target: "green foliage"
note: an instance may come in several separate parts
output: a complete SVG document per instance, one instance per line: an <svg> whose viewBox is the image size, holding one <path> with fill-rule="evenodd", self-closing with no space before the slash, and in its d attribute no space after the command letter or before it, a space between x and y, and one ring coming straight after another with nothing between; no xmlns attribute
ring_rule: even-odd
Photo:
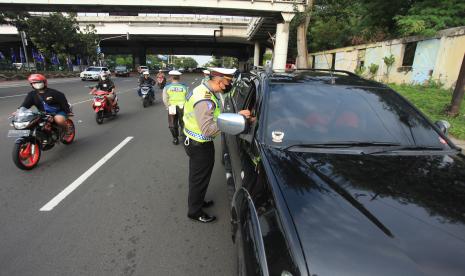
<svg viewBox="0 0 465 276"><path fill-rule="evenodd" d="M446 120L451 124L450 133L455 137L461 139L465 139L465 116L450 117L443 114L444 107L450 103L452 95L452 91L438 88L434 88L426 86L412 85L400 85L390 84L389 86L404 96L416 106L433 121L442 120ZM465 98L461 105L460 114L465 114Z"/></svg>
<svg viewBox="0 0 465 276"><path fill-rule="evenodd" d="M388 58L386 55L383 59L383 60L385 64L388 68L392 67L392 66L395 62L395 56L391 54Z"/></svg>
<svg viewBox="0 0 465 276"><path fill-rule="evenodd" d="M363 75L366 69L366 67L362 66L360 67L359 67L354 70L354 73L360 76L364 76Z"/></svg>
<svg viewBox="0 0 465 276"><path fill-rule="evenodd" d="M442 29L465 25L465 0L392 0L388 1L382 0L315 0L314 10L312 14L308 32L309 44L309 50L313 52L378 41L399 37L401 35L432 35Z"/></svg>
<svg viewBox="0 0 465 276"><path fill-rule="evenodd" d="M195 68L199 65L198 64L195 59L194 59L191 57L175 57L174 62L174 66L177 68L186 68L184 69L191 68Z"/></svg>
<svg viewBox="0 0 465 276"><path fill-rule="evenodd" d="M204 63L204 67L218 67L233 68L237 68L238 66L238 59L233 57L221 57L213 56L211 61L205 64Z"/></svg>
<svg viewBox="0 0 465 276"><path fill-rule="evenodd" d="M425 0L421 1L415 1L408 11L407 15L397 15L395 18L399 31L403 35L417 35L432 36L438 31L446 28L465 25L465 1L461 0L443 0L439 1L435 0Z"/></svg>
<svg viewBox="0 0 465 276"><path fill-rule="evenodd" d="M65 16L61 13L52 13L48 16L38 17L31 17L26 21L27 27L25 31L37 48L47 56L51 56L54 53L62 54L63 53L70 53L77 48L79 26L75 17L75 14L70 14L69 16Z"/></svg>
<svg viewBox="0 0 465 276"><path fill-rule="evenodd" d="M369 72L371 76L371 79L373 79L376 75L378 71L379 67L379 65L377 64L373 64L372 62L368 68Z"/></svg>

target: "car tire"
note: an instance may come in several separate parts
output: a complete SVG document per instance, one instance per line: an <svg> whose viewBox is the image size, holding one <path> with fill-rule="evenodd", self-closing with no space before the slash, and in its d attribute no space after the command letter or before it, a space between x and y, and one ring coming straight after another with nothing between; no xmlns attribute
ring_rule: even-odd
<svg viewBox="0 0 465 276"><path fill-rule="evenodd" d="M247 273L245 265L243 261L244 259L242 244L242 237L239 228L237 228L235 236L235 240L236 256L235 271L234 275L243 276L247 275Z"/></svg>
<svg viewBox="0 0 465 276"><path fill-rule="evenodd" d="M87 79L81 78L82 81L85 81Z"/></svg>

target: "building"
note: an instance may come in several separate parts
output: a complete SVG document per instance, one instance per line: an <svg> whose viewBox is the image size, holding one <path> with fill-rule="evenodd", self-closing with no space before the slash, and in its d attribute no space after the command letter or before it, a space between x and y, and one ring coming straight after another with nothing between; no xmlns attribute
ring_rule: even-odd
<svg viewBox="0 0 465 276"><path fill-rule="evenodd" d="M440 31L436 36L428 38L417 36L374 43L354 46L318 52L309 54L311 68L320 69L330 69L345 70L353 72L363 67L365 68L363 76L372 78L378 81L392 82L400 84L404 83L411 84L426 84L429 80L440 81L447 88L453 88L457 80L462 62L465 62L464 58L465 48L465 26L453 28ZM383 59L392 55L396 59L392 66L388 67L385 63ZM375 75L371 74L368 69L373 63L379 66Z"/></svg>

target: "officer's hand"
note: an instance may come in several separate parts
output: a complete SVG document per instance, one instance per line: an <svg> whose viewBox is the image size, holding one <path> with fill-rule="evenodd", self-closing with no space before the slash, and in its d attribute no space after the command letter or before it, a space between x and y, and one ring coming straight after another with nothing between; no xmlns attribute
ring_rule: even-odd
<svg viewBox="0 0 465 276"><path fill-rule="evenodd" d="M251 116L251 112L248 110L242 110L238 112L240 113L239 114L243 115L243 116L247 118L245 119L249 119Z"/></svg>

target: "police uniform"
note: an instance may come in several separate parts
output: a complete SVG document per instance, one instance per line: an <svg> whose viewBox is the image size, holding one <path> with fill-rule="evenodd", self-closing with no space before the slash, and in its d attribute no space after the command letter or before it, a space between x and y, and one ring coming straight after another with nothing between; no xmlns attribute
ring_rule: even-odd
<svg viewBox="0 0 465 276"><path fill-rule="evenodd" d="M205 202L205 197L213 169L215 160L214 156L215 152L213 141L215 137L219 134L219 130L216 121L221 111L221 104L220 100L214 93L210 87L208 81L198 86L187 96L187 100L184 107L184 133L186 137L185 144L185 149L189 159L189 184L188 207L188 217L201 222L212 222L217 218L210 216L203 212L202 207L208 207L213 202ZM216 68L225 77L231 78L235 69Z"/></svg>
<svg viewBox="0 0 465 276"><path fill-rule="evenodd" d="M183 133L184 126L183 119L184 107L188 90L186 86L182 84L175 80L170 84L163 89L163 101L168 110L171 106L175 106L175 114L171 114L168 111L168 122L170 131L173 137L173 143L178 145L179 128L181 128L181 133ZM182 74L178 71L170 71L169 75L175 76L179 76Z"/></svg>

